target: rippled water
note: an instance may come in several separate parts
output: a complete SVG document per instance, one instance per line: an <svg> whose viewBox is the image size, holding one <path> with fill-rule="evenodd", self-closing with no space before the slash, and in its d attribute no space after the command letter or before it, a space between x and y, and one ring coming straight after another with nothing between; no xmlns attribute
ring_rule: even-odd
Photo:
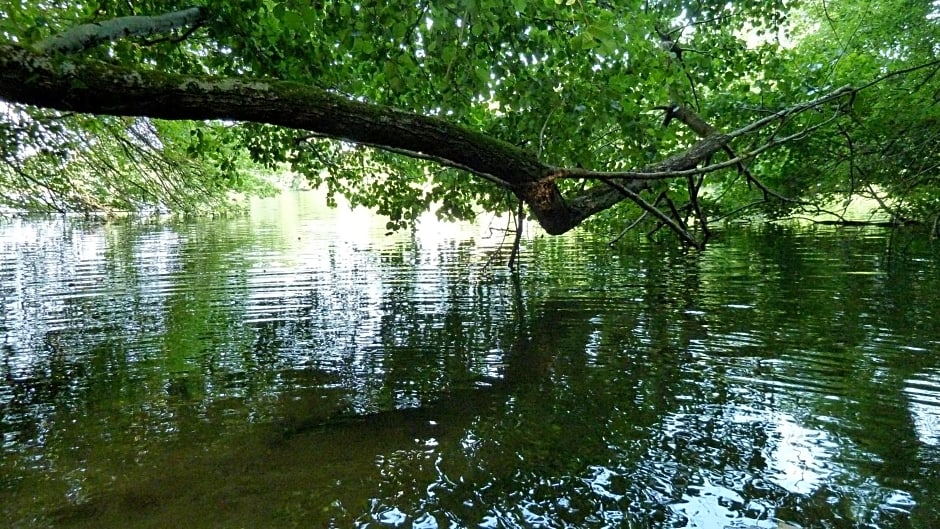
<svg viewBox="0 0 940 529"><path fill-rule="evenodd" d="M13 527L657 527L748 528L939 527L940 512L940 248L909 234L859 229L814 231L778 228L727 231L703 253L640 242L613 249L584 235L527 240L519 277L500 268L507 255L495 255L501 233L428 224L413 235L384 236L383 223L366 215L320 211L309 194L262 203L246 218L178 223L11 220L0 222L0 515Z"/></svg>

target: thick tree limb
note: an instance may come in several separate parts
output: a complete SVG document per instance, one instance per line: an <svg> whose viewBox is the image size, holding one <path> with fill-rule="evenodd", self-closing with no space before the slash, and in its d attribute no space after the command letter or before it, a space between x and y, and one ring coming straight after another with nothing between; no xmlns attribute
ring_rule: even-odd
<svg viewBox="0 0 940 529"><path fill-rule="evenodd" d="M407 150L390 147L386 145L371 144L363 142L357 144L378 149L408 157L432 162L442 166L460 170L476 175L501 187L508 189L512 188L511 184L498 178L491 174L482 172L473 168L448 159L421 152ZM324 138L330 138L326 134L312 133L309 137Z"/></svg>
<svg viewBox="0 0 940 529"><path fill-rule="evenodd" d="M353 100L304 84L282 81L239 80L206 76L199 77L125 68L91 60L75 61L54 59L15 45L0 45L0 97L8 101L67 111L128 116L142 116L172 120L206 120L217 119L266 123L316 132L325 136L401 151L423 154L429 158L447 160L484 177L489 175L508 184L511 190L528 205L539 222L549 233L559 234L574 228L584 217L572 216L556 185L542 179L551 169L532 154L508 143L438 118L406 112L375 104Z"/></svg>
<svg viewBox="0 0 940 529"><path fill-rule="evenodd" d="M702 245L691 233L659 209L628 189L619 186L615 186L616 189L638 205L646 212L654 216L663 224L667 226L688 244L699 249Z"/></svg>
<svg viewBox="0 0 940 529"><path fill-rule="evenodd" d="M282 81L239 80L206 76L197 77L126 68L89 60L80 61L56 60L16 45L0 45L0 98L13 102L61 110L113 115L140 116L173 120L202 120L217 119L266 123L315 132L321 135L369 145L432 160L448 162L494 182L502 182L527 204L540 225L550 234L565 233L592 215L622 201L625 196L606 185L590 189L582 196L566 201L550 176L563 170L542 164L536 156L513 145L447 121L346 98L311 86ZM690 168L721 147L721 137L710 139L653 167L651 171ZM616 182L636 193L648 185L638 178Z"/></svg>
<svg viewBox="0 0 940 529"><path fill-rule="evenodd" d="M129 37L146 37L200 24L206 21L209 13L205 8L194 7L183 10L156 16L130 16L117 18L101 22L80 25L36 43L33 48L39 53L60 53L69 54L83 51L103 43Z"/></svg>
<svg viewBox="0 0 940 529"><path fill-rule="evenodd" d="M210 17L207 9L196 7L157 16L135 16L79 26L28 47L0 43L0 100L67 111L160 118L174 120L229 120L268 123L362 144L464 170L514 193L548 233L557 234L570 230L585 219L628 198L644 209L644 216L653 215L691 244L695 244L681 216L669 199L665 198L673 213L638 196L654 180L686 178L694 212L704 227L706 218L695 200L706 173L736 166L768 196L793 201L771 191L748 171L744 162L780 144L799 139L838 118L858 91L888 78L926 68L938 69L939 61L889 73L859 88L844 87L811 101L776 112L730 133L719 131L683 105L676 89L670 92L673 102L666 110L666 121L677 118L703 139L687 150L647 167L628 171L606 172L553 167L539 161L553 111L546 116L538 135L538 152L532 153L469 128L437 118L398 110L296 83L275 81L180 75L151 70L145 64L133 69L68 56L100 44L128 37L170 36L179 40L200 26ZM794 115L831 104L831 116L788 136L780 132ZM563 197L556 183L561 177L598 181L577 196ZM736 139L763 130L764 142L738 155L730 144ZM675 31L659 33L680 62L683 49L674 42ZM727 152L728 160L711 164L711 156L720 151ZM406 41L427 12L427 6L411 26Z"/></svg>
<svg viewBox="0 0 940 529"><path fill-rule="evenodd" d="M724 168L719 164L699 167L714 153L725 148L734 137L753 132L781 119L781 112L730 134L711 134L687 150L639 171L609 173L551 167L539 161L538 156L508 143L445 120L352 99L328 91L293 82L178 75L139 68L131 69L95 61L50 56L48 52L68 53L83 50L105 41L132 35L141 36L163 33L205 21L206 13L198 7L156 17L127 17L97 24L81 26L36 44L33 50L12 44L0 45L0 98L8 101L66 111L180 120L227 120L265 123L309 131L324 136L364 144L462 169L509 189L528 206L540 225L550 234L564 233L591 216L614 205L648 187L650 180L686 176ZM603 181L570 199L562 196L554 180L575 177ZM787 116L845 95L838 92L783 112ZM760 148L746 154L756 156Z"/></svg>

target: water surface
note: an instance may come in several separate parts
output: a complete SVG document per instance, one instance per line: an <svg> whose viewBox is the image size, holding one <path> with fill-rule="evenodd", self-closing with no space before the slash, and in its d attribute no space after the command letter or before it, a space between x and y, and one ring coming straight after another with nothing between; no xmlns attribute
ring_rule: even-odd
<svg viewBox="0 0 940 529"><path fill-rule="evenodd" d="M322 211L314 194L261 202L248 217L187 222L44 220L11 219L0 223L0 513L11 527L476 527L929 528L940 524L940 249L910 234L864 229L820 230L772 227L727 230L702 253L637 240L614 249L586 234L526 240L520 276L503 271L499 231L426 225L413 234L385 235L383 222L364 214Z"/></svg>

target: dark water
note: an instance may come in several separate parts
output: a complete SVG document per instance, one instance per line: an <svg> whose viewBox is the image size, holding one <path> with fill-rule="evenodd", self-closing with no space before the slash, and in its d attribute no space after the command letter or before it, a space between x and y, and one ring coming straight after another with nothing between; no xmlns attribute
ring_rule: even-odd
<svg viewBox="0 0 940 529"><path fill-rule="evenodd" d="M865 230L812 231L784 228L727 231L701 254L641 242L612 250L584 235L527 242L522 276L514 278L498 265L484 266L499 239L473 239L466 232L427 226L414 236L383 237L381 223L359 215L316 212L307 197L292 197L256 210L250 218L171 224L126 221L98 224L59 220L0 222L0 515L7 527L411 527L940 528L940 245L907 234Z"/></svg>

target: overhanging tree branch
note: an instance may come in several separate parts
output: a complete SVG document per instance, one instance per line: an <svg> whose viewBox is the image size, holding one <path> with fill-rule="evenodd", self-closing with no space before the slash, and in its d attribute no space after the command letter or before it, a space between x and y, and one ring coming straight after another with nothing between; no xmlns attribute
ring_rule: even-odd
<svg viewBox="0 0 940 529"><path fill-rule="evenodd" d="M55 59L20 46L0 44L0 98L13 102L60 110L124 116L140 116L172 120L226 120L258 122L311 131L326 136L400 152L417 153L430 159L445 160L477 174L495 177L492 181L502 181L527 204L542 227L552 234L564 233L578 225L585 217L572 214L555 184L542 180L552 169L531 153L509 143L441 119L347 98L309 85L286 81L269 81L172 74L144 69L129 69L92 60Z"/></svg>
<svg viewBox="0 0 940 529"><path fill-rule="evenodd" d="M537 154L469 128L440 118L403 111L294 82L181 75L148 69L144 64L132 69L96 61L52 54L69 54L121 37L157 35L203 23L209 15L199 7L155 17L127 17L79 27L37 43L32 49L12 44L0 45L0 98L12 102L67 111L180 120L227 120L265 123L312 132L317 135L363 144L461 169L510 190L527 205L541 226L552 235L566 232L585 219L628 198L644 207L638 194L654 180L695 176L734 166L780 144L801 138L824 125L826 121L781 138L772 134L763 145L719 163L707 163L715 153L728 149L730 141L756 132L803 112L857 93L848 86L808 102L787 108L725 135L694 120L694 115L682 117L683 122L694 124L704 138L687 149L641 170L613 172L553 167L541 162ZM558 178L596 179L599 183L570 198L562 195L557 185ZM540 148L544 140L545 124L539 136ZM682 236L682 227L669 225ZM840 116L838 108L830 119Z"/></svg>

